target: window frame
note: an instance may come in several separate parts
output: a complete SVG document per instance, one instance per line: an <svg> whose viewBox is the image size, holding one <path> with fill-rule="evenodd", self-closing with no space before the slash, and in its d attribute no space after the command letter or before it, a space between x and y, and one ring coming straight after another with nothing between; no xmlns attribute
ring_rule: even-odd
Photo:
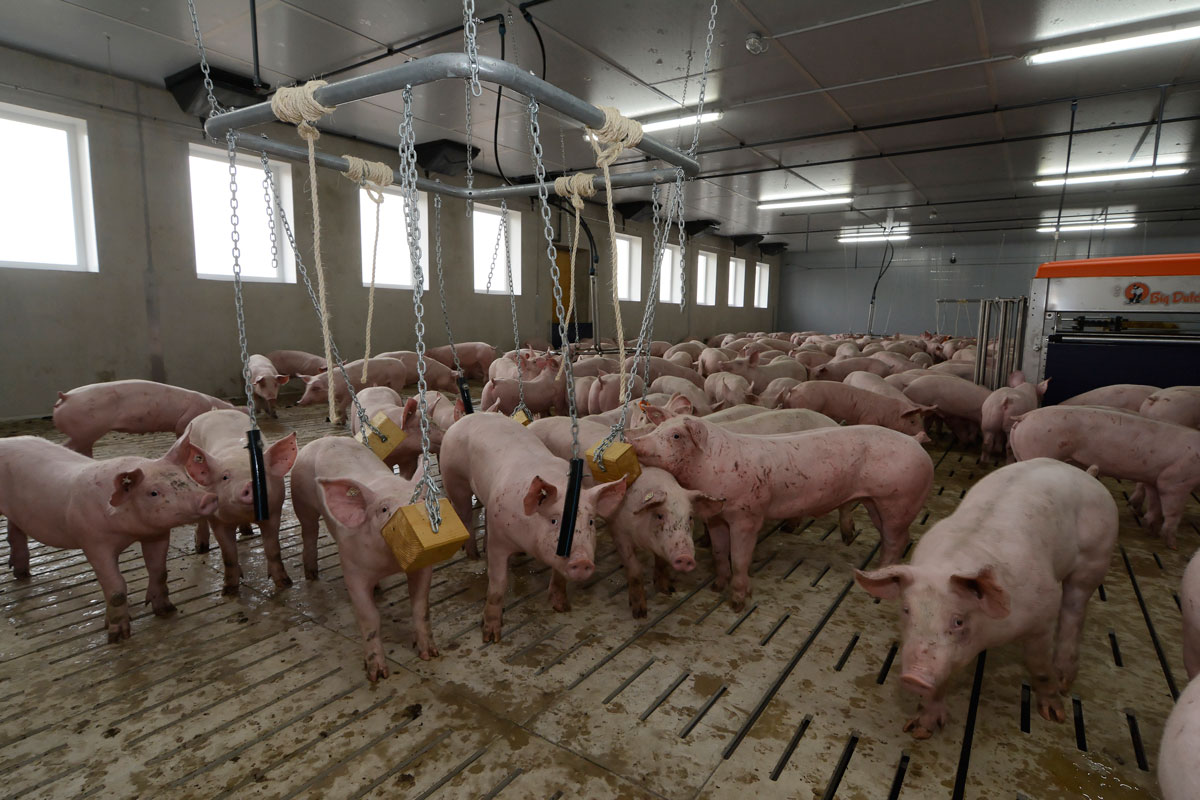
<svg viewBox="0 0 1200 800"><path fill-rule="evenodd" d="M522 213L510 207L506 210L509 215L509 247L513 262L513 285L511 293L518 297L522 295L523 284L521 271L523 263L521 256L522 239L521 234ZM510 290L507 285L507 278L498 248L493 240L492 249L496 254L496 268L502 270L501 279L501 288L488 291L486 286L482 288L475 283L475 219L472 215L471 231L472 235L472 281L475 294L490 295L510 295ZM499 217L502 210L499 206L492 206L474 202L473 214L481 210L486 214L493 214ZM497 228L499 238L501 229L498 221Z"/></svg>
<svg viewBox="0 0 1200 800"><path fill-rule="evenodd" d="M679 265L681 253L679 245L667 242L663 244L663 248L660 257L660 262L669 260L669 264L662 264L660 270L660 282L658 302L662 304L676 304L682 301L682 286L679 277ZM667 297L663 297L664 289L667 293ZM667 273L664 277L663 272Z"/></svg>
<svg viewBox="0 0 1200 800"><path fill-rule="evenodd" d="M718 260L716 252L697 249L695 289L696 294L695 301L697 306L712 307L716 305L717 292ZM705 265L703 282L701 278L701 264ZM700 296L702 287L704 291L705 297Z"/></svg>
<svg viewBox="0 0 1200 800"><path fill-rule="evenodd" d="M765 262L756 262L754 297L754 307L761 309L769 308L770 296L769 298L770 286L770 265ZM760 282L760 276L765 275L765 287ZM759 299L760 291L764 295L762 304L759 303Z"/></svg>
<svg viewBox="0 0 1200 800"><path fill-rule="evenodd" d="M620 249L617 250L617 264L618 276L623 270L626 274L626 282L629 289L628 296L621 295L618 288L618 297L621 302L640 302L642 293L641 283L642 279L641 263L642 259L642 237L620 233L616 236L617 240L627 242L629 253L629 263L622 267L620 260Z"/></svg>
<svg viewBox="0 0 1200 800"><path fill-rule="evenodd" d="M99 268L91 175L89 142L87 130L87 120L14 104L0 102L0 117L19 123L60 130L66 133L68 141L68 167L71 183L72 212L74 224L76 264L69 264L0 260L0 269L29 269L71 272L98 272ZM8 154L15 158L17 154Z"/></svg>
<svg viewBox="0 0 1200 800"><path fill-rule="evenodd" d="M374 224L375 204L368 196L366 190L359 186L358 190L360 221L360 243L362 286L367 287L371 286L370 275L370 267L372 240L374 235ZM423 291L430 291L430 252L433 248L433 243L428 234L429 209L429 200L427 192L418 192L417 203L419 214L419 229L422 245L420 266L422 270L424 281ZM381 188L385 198L382 206L386 209L389 202L400 203L402 216L404 199L400 186L393 185ZM376 288L414 291L415 284L400 284L375 281ZM376 273L380 262L387 261L387 254L380 252ZM411 260L411 253L403 253L406 260ZM407 233L405 229L404 244L407 250ZM410 276L414 272L410 263ZM381 218L381 226L385 222Z"/></svg>
<svg viewBox="0 0 1200 800"><path fill-rule="evenodd" d="M215 161L228 166L228 152L217 148L193 142L189 144L188 160L189 172L188 197L192 219L194 275L199 280L233 281L232 264L228 274L201 272L195 239L197 235L194 212L190 204L194 201L190 167L192 157ZM291 284L297 283L297 275L295 257L282 223L282 217L277 207L273 212L279 264L276 277L241 275L241 282ZM294 230L295 218L293 214L291 164L269 158L268 165L274 175L275 187ZM239 152L235 157L238 168L247 167L257 170L261 168L261 161L259 157ZM239 218L239 226L253 223L243 213ZM239 194L250 191L244 187L239 168ZM261 180L256 178L253 182L256 194L261 188ZM232 231L226 231L227 239Z"/></svg>
<svg viewBox="0 0 1200 800"><path fill-rule="evenodd" d="M728 263L728 286L727 305L731 308L745 308L746 272L746 259L730 256ZM740 272L740 278L734 279Z"/></svg>

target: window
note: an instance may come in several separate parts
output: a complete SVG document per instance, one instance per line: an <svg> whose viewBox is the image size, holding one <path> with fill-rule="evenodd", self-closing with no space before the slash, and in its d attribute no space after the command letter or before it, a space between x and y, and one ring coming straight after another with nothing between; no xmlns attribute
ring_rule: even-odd
<svg viewBox="0 0 1200 800"><path fill-rule="evenodd" d="M755 276L754 305L757 308L767 308L769 304L769 265L765 263L760 262L756 264Z"/></svg>
<svg viewBox="0 0 1200 800"><path fill-rule="evenodd" d="M197 276L202 278L232 280L229 161L226 151L192 144L189 161L192 212ZM239 259L244 280L263 282L296 282L294 259L277 209L273 209L278 256L276 265L272 263L266 205L262 184L265 175L258 157L239 154L237 158ZM270 165L278 194L294 231L295 221L292 212L290 166L271 160Z"/></svg>
<svg viewBox="0 0 1200 800"><path fill-rule="evenodd" d="M379 235L375 271L375 283L377 287L412 289L414 285L410 251L406 231L404 200L398 187L389 187L384 190L384 200L379 209ZM359 190L359 201L363 286L370 286L376 227L376 205L364 189ZM418 223L421 247L421 265L424 277L423 288L428 290L430 286L429 270L430 253L434 246L428 235L428 199L426 193L418 193L417 206L420 217Z"/></svg>
<svg viewBox="0 0 1200 800"><path fill-rule="evenodd" d="M710 306L715 305L716 299L717 269L717 257L715 253L704 251L699 251L697 261L696 276L696 304Z"/></svg>
<svg viewBox="0 0 1200 800"><path fill-rule="evenodd" d="M678 245L664 244L660 262L660 289L659 300L663 303L679 303L682 299L681 275L679 267L680 249Z"/></svg>
<svg viewBox="0 0 1200 800"><path fill-rule="evenodd" d="M745 271L746 263L744 259L736 258L730 258L729 267L728 307L744 307L746 275Z"/></svg>
<svg viewBox="0 0 1200 800"><path fill-rule="evenodd" d="M502 245L500 209L475 203L472 216L473 234L474 289L478 293L505 294L509 292L506 276L506 263ZM508 219L509 245L512 263L512 293L521 295L521 213L510 209L507 213Z"/></svg>
<svg viewBox="0 0 1200 800"><path fill-rule="evenodd" d="M617 262L618 295L620 300L629 301L641 301L641 257L642 241L640 237L618 234L615 243Z"/></svg>
<svg viewBox="0 0 1200 800"><path fill-rule="evenodd" d="M0 103L0 148L7 156L0 165L0 186L7 187L0 194L0 266L22 268L86 271L97 271L97 264L87 131L83 120Z"/></svg>

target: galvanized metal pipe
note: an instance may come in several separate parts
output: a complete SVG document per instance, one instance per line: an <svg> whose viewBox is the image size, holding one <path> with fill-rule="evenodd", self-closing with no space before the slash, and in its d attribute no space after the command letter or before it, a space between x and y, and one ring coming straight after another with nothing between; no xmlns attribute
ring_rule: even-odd
<svg viewBox="0 0 1200 800"><path fill-rule="evenodd" d="M997 327L995 364L993 377L990 388L994 390L1007 383L1007 374L1005 370L1007 362L1006 356L1008 329L1011 311L1011 303L1005 300L997 300L1000 310L999 323Z"/></svg>
<svg viewBox="0 0 1200 800"><path fill-rule="evenodd" d="M977 350L973 380L978 386L983 384L986 361L986 347L980 345L986 342L988 323L988 314L990 307L990 301L981 298L979 320L977 330Z"/></svg>

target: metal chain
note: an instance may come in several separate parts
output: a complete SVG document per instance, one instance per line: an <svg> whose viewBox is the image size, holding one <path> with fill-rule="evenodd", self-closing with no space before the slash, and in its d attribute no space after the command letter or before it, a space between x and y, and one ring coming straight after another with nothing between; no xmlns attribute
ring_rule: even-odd
<svg viewBox="0 0 1200 800"><path fill-rule="evenodd" d="M715 22L718 11L717 0L712 1L707 29L705 56L699 88L699 92L691 147L687 151L689 156L695 156L698 146L701 122L705 101L707 79L711 61L712 47L714 39Z"/></svg>
<svg viewBox="0 0 1200 800"><path fill-rule="evenodd" d="M573 372L567 340L567 325L560 278L560 271L557 263L548 193L538 117L539 103L532 96L528 105L533 152L544 235L547 247L546 251L550 266L563 361L564 376L568 402L568 410L571 421L572 449L572 459L579 458L579 429Z"/></svg>
<svg viewBox="0 0 1200 800"><path fill-rule="evenodd" d="M442 235L441 221L442 197L441 193L434 193L434 231L436 272L438 284L439 297L445 329L455 368L459 375L463 375L462 367L453 335L449 319L446 299L443 266Z"/></svg>
<svg viewBox="0 0 1200 800"><path fill-rule="evenodd" d="M238 231L239 219L237 193L236 134L231 130L226 134L229 162L230 211L232 254L232 268L234 281L236 317L244 386L252 429L257 429L257 424L252 383L249 366L249 357L245 327L240 258L240 235Z"/></svg>
<svg viewBox="0 0 1200 800"><path fill-rule="evenodd" d="M509 221L509 215L506 198L501 198L501 212L500 229L498 233L498 243L501 237L504 241L505 255L505 268L509 299L514 343L514 348L517 353L517 376L519 400L514 412L523 411L527 417L532 418L532 414L525 403L524 378L520 357L521 351L513 274Z"/></svg>
<svg viewBox="0 0 1200 800"><path fill-rule="evenodd" d="M304 264L272 173L268 168L264 168L270 188L270 194L274 201L273 208L278 208L279 218L293 255L298 273L303 282L319 321L321 317L320 304L314 287ZM333 381L333 368L337 368L346 384L356 416L359 420L362 439L365 444L368 430L386 443L389 439L368 419L350 379L335 341L331 337L330 344L334 361L334 365L327 365L331 385ZM267 212L272 232L275 228L272 204L268 198ZM269 164L266 152L260 153L260 158L264 165Z"/></svg>
<svg viewBox="0 0 1200 800"><path fill-rule="evenodd" d="M494 243L493 252L489 269L487 283L485 289L485 293L490 294L495 269L499 256L499 248L504 235L503 227L498 228L496 238ZM500 223L503 225L503 216Z"/></svg>
<svg viewBox="0 0 1200 800"><path fill-rule="evenodd" d="M684 216L684 174L682 169L676 169L675 191L673 199L678 233L679 254L680 292L679 308L682 313L685 309L687 304L687 240Z"/></svg>
<svg viewBox="0 0 1200 800"><path fill-rule="evenodd" d="M473 169L473 148L472 98L481 97L482 89L479 77L477 42L477 29L475 15L475 0L463 0L463 9L464 47L470 63L470 76L465 83L464 91L465 103L466 149L466 189L473 189L474 176ZM473 213L473 202L469 197L466 201L466 217L470 218Z"/></svg>
<svg viewBox="0 0 1200 800"><path fill-rule="evenodd" d="M210 69L207 59L206 50L203 43L194 0L187 0L187 3L192 25L195 42L199 53L200 66L203 76L203 83L207 93L207 98L210 104L209 117L214 117L226 111L218 102L215 97L214 86L210 73Z"/></svg>
<svg viewBox="0 0 1200 800"><path fill-rule="evenodd" d="M421 267L421 249L419 225L420 212L417 203L417 162L412 107L412 85L406 85L403 91L403 118L399 129L400 141L399 147L401 179L401 192L403 197L407 239L414 273L413 305L414 309L418 379L417 390L422 449L422 477L415 485L411 502L415 502L424 487L424 503L433 531L437 532L442 521L438 502L439 488L433 476L429 424L429 414L426 395L427 387L423 313L423 271Z"/></svg>

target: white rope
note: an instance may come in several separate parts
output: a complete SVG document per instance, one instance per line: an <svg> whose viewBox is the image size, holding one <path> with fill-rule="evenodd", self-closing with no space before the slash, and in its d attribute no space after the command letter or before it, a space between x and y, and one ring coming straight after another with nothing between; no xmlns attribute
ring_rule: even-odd
<svg viewBox="0 0 1200 800"><path fill-rule="evenodd" d="M375 205L375 223L365 336L365 348L361 380L365 383L368 376L368 369L371 352L371 338L375 297L377 257L380 229L380 216L384 195L382 188L393 184L394 171L384 162L369 161L347 154L341 155L348 163L348 169L341 173L360 186Z"/></svg>
<svg viewBox="0 0 1200 800"><path fill-rule="evenodd" d="M596 192L591 174L579 172L573 175L564 175L555 179L554 190L558 196L568 198L574 210L574 231L570 244L570 260L571 282L569 302L566 313L566 323L570 321L573 313L577 314L576 306L576 275L575 271L577 248L580 236L581 214L585 204L583 199L593 197ZM560 378L565 368L565 362L558 368ZM564 353L569 351L564 342Z"/></svg>
<svg viewBox="0 0 1200 800"><path fill-rule="evenodd" d="M310 191L313 210L313 242L315 270L318 278L318 292L325 359L329 368L328 413L330 422L337 423L331 337L325 280L321 251L321 223L317 185L317 176L315 158L315 141L321 134L312 123L336 109L320 104L315 98L315 91L328 84L324 81L314 80L302 86L280 88L271 99L271 108L276 117L282 121L295 124L299 135L307 141Z"/></svg>
<svg viewBox="0 0 1200 800"><path fill-rule="evenodd" d="M609 167L619 156L624 149L636 146L643 138L642 126L639 122L622 116L617 108L600 106L606 118L604 124L598 131L587 127L586 132L596 156L596 165L602 169L605 183L607 214L610 235L609 242L611 274L610 279L620 361L620 393L624 398L627 379L625 367L626 350L619 302L616 247L616 234L610 171Z"/></svg>

